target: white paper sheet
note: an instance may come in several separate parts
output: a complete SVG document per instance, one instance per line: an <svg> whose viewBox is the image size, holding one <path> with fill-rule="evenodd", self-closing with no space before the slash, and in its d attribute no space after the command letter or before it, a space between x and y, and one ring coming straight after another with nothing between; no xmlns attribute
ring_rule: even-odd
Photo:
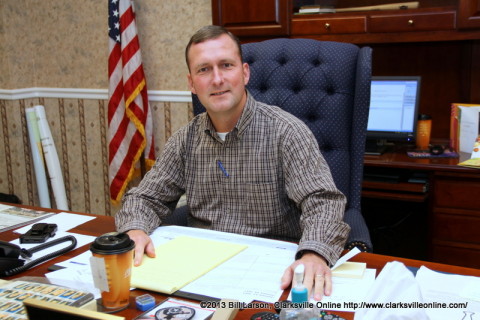
<svg viewBox="0 0 480 320"><path fill-rule="evenodd" d="M428 316L423 308L416 308L413 304L422 301L420 289L411 271L406 268L404 264L397 261L393 261L386 264L378 276L374 284L363 301L366 304L361 304L359 309L356 310L354 320L376 320L380 319L397 320L405 320L409 319L422 320L428 320ZM449 319L444 317L434 319Z"/></svg>
<svg viewBox="0 0 480 320"><path fill-rule="evenodd" d="M93 293L96 299L100 298L101 294L99 289L95 288L89 262L90 257L93 256L89 250L73 258L56 264L65 268L45 274L45 275L50 281L50 282L55 284L73 287Z"/></svg>
<svg viewBox="0 0 480 320"><path fill-rule="evenodd" d="M343 256L338 259L336 264L331 268L332 272L334 270L345 262L352 258L354 256L361 252L360 251L357 247L355 247L352 249L347 253Z"/></svg>
<svg viewBox="0 0 480 320"><path fill-rule="evenodd" d="M446 304L446 308L441 307L425 309L430 319L474 320L480 319L480 297L478 293L480 286L480 278L476 277L442 273L433 271L423 266L417 271L416 280L420 287L424 302L440 304Z"/></svg>
<svg viewBox="0 0 480 320"><path fill-rule="evenodd" d="M479 134L479 117L480 107L471 107L459 106L460 110L460 132L459 136L460 140L459 145L460 152L463 152L471 154L473 150L474 144L476 139Z"/></svg>

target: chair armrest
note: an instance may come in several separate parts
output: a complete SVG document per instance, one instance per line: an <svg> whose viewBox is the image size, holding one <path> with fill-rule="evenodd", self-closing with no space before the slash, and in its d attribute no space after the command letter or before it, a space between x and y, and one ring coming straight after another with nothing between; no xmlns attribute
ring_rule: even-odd
<svg viewBox="0 0 480 320"><path fill-rule="evenodd" d="M170 225L187 226L188 226L188 219L189 209L187 205L182 205L184 206L179 206L174 209L172 214L162 221L162 224Z"/></svg>
<svg viewBox="0 0 480 320"><path fill-rule="evenodd" d="M347 249L351 249L357 246L361 251L368 252L372 252L373 248L370 237L370 233L361 212L355 208L350 208L346 210L344 217L344 221L349 225L351 229L345 247Z"/></svg>
<svg viewBox="0 0 480 320"><path fill-rule="evenodd" d="M373 251L371 247L366 244L365 242L359 241L350 241L352 242L348 242L345 246L345 249L350 250L356 247L361 251L364 252L371 252Z"/></svg>

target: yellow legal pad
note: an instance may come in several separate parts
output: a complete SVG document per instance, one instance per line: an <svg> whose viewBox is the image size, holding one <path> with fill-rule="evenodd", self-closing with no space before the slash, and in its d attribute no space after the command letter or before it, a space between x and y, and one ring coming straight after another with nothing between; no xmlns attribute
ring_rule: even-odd
<svg viewBox="0 0 480 320"><path fill-rule="evenodd" d="M141 266L133 267L131 285L133 287L169 294L174 292L208 272L242 251L248 247L245 245L236 244L182 236L170 241L155 248L156 258L150 258L144 255Z"/></svg>

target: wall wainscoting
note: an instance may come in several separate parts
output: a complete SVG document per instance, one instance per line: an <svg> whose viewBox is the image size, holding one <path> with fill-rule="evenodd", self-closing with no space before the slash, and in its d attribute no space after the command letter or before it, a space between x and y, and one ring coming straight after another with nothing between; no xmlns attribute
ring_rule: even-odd
<svg viewBox="0 0 480 320"><path fill-rule="evenodd" d="M119 208L112 205L109 200L108 185L108 133L107 113L108 97L107 90L99 89L30 88L9 90L0 89L0 166L0 193L16 194L25 205L39 206L39 201L25 115L25 109L39 104L44 106L60 160L70 210L103 215L114 215ZM190 92L184 91L149 91L149 99L154 121L155 148L157 156L161 153L167 139L178 129L192 119L193 111ZM50 189L52 207L56 206ZM132 184L138 183L139 177Z"/></svg>

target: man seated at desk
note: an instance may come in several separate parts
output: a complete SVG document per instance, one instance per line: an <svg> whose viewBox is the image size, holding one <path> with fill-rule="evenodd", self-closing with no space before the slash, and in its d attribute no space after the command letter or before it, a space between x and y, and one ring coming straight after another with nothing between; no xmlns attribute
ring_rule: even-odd
<svg viewBox="0 0 480 320"><path fill-rule="evenodd" d="M285 289L291 284L294 268L301 263L305 265L305 285L317 300L331 293L332 285L330 266L334 264L342 251L350 229L343 220L346 198L336 187L327 164L320 152L315 137L303 122L277 107L266 105L255 100L246 89L250 74L249 65L242 61L241 48L238 38L223 28L216 26L207 26L196 32L190 40L185 52L189 72L187 76L190 89L200 99L207 112L197 116L187 125L176 132L166 143L163 153L138 186L127 192L123 199L123 208L116 214L116 224L118 231L127 232L136 244L134 265L140 265L144 251L150 258L155 256L154 247L149 235L171 212L167 205L175 202L186 192L191 226L249 235L295 241L300 241L296 259L286 270L281 280L281 288Z"/></svg>

